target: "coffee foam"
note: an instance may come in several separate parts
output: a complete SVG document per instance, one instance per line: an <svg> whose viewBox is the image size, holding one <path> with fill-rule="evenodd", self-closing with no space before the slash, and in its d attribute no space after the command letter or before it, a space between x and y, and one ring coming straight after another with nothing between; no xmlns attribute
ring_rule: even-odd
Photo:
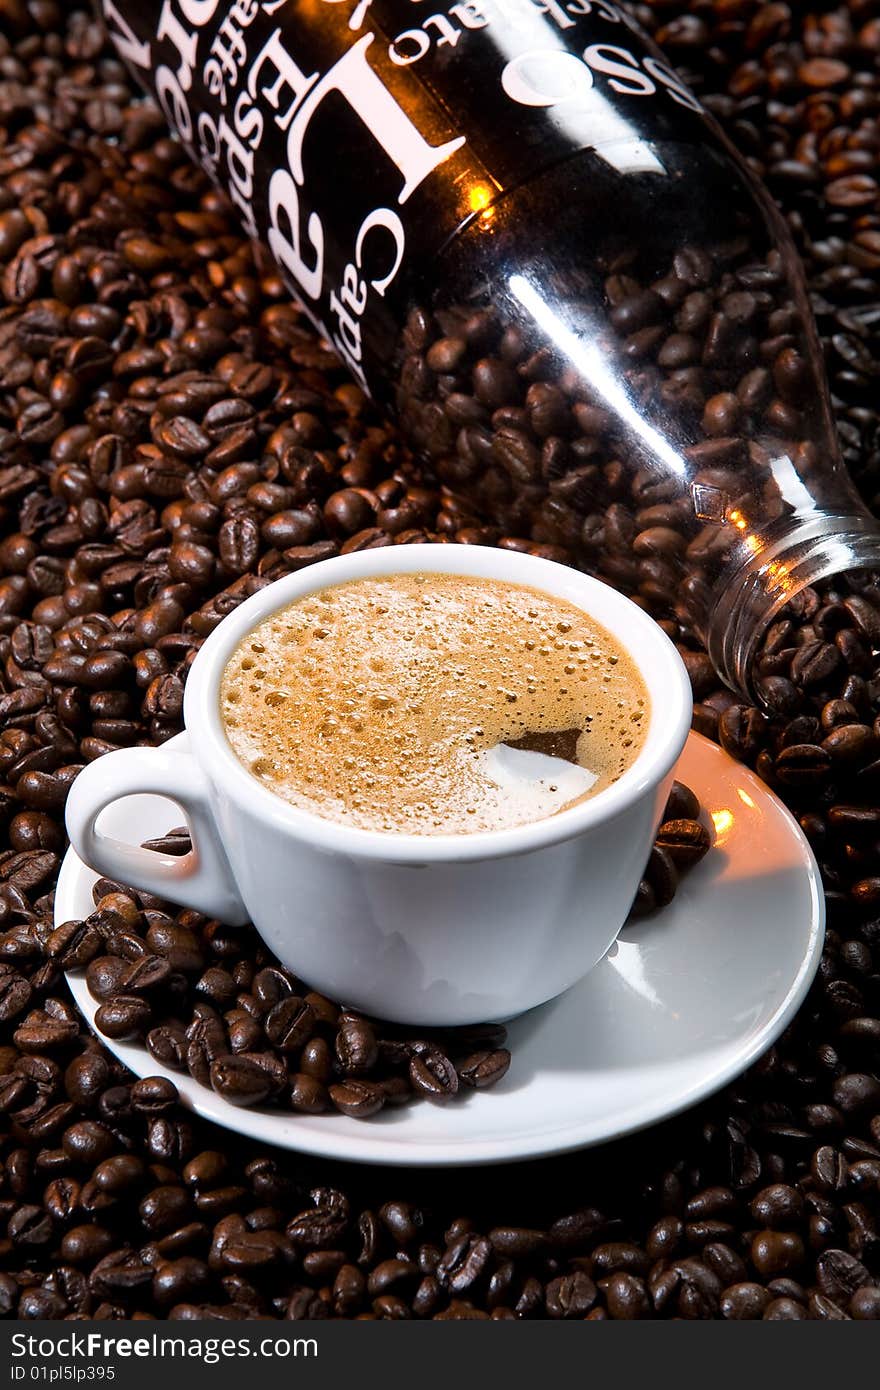
<svg viewBox="0 0 880 1390"><path fill-rule="evenodd" d="M615 638L577 607L528 587L472 577L428 573L364 579L320 591L270 616L244 638L227 664L221 684L220 706L227 737L239 759L262 784L291 804L331 820L367 829L420 834L461 833L508 828L545 818L608 787L635 760L647 731L649 704L645 684L632 658ZM564 730L578 762L516 746Z"/></svg>

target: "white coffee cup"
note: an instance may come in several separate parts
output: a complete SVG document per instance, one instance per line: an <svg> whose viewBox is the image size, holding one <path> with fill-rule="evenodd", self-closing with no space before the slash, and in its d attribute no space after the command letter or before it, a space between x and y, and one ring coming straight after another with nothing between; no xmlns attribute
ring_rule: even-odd
<svg viewBox="0 0 880 1390"><path fill-rule="evenodd" d="M189 671L184 700L185 745L117 750L86 766L71 788L66 813L70 840L83 861L110 878L237 925L250 920L278 959L314 988L347 1005L390 1020L427 1025L452 1025L508 1018L563 992L602 959L624 923L638 886L688 731L692 705L688 677L673 644L644 611L609 587L563 565L500 549L451 545L377 548L325 561L270 584L231 612L207 639ZM443 572L531 586L579 606L615 635L634 658L650 694L650 718L643 748L617 782L579 805L514 829L427 836L359 829L300 810L266 789L239 761L224 734L218 692L225 665L242 638L272 612L321 589L351 580L412 572ZM123 843L98 829L99 814L119 797L155 792L179 804L192 831L193 850L177 858Z"/></svg>

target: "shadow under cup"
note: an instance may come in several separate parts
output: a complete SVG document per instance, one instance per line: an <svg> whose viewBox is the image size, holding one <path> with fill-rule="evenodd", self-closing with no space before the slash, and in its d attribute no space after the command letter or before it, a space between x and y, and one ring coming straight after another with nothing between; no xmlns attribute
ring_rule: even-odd
<svg viewBox="0 0 880 1390"><path fill-rule="evenodd" d="M610 587L554 562L486 547L402 545L337 557L276 581L244 602L207 638L188 676L184 709L189 750L124 749L89 766L74 785L67 815L71 838L80 856L104 874L230 921L251 920L274 955L314 989L372 1015L410 1024L449 1026L508 1018L559 994L602 958L625 920L642 874L691 721L691 692L685 669L672 643L646 614ZM613 785L553 816L510 829L430 836L359 829L303 811L268 791L240 762L222 730L219 686L229 657L250 631L271 614L324 588L366 578L415 573L460 575L530 586L580 607L621 642L640 671L650 698L649 726L639 754ZM161 857L95 835L94 820L116 796L155 790L180 802L193 831L193 854L162 864L148 863Z"/></svg>

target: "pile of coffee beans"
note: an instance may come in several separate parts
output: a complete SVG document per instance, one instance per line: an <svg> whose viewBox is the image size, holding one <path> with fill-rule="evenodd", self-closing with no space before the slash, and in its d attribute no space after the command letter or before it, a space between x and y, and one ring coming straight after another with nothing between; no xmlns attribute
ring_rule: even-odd
<svg viewBox="0 0 880 1390"><path fill-rule="evenodd" d="M332 1109L360 1120L420 1096L446 1103L462 1089L488 1088L505 1075L511 1061L503 1025L425 1031L417 1036L349 1010L310 989L266 951L253 927L232 928L188 909L175 912L172 905L100 879L94 889L95 911L86 920L61 924L46 942L46 955L66 969L85 967L86 986L98 1004L94 1024L108 1039L143 1042L154 1060L187 1074L235 1106L274 1106L315 1115ZM171 854L187 853L192 845L184 827L143 846Z"/></svg>
<svg viewBox="0 0 880 1390"><path fill-rule="evenodd" d="M189 164L101 42L91 15L47 0L0 0L0 806L7 847L0 854L0 1307L8 1317L737 1318L880 1318L880 678L880 606L871 583L840 583L802 594L765 637L761 711L722 689L691 628L658 591L639 595L681 647L697 696L697 726L765 776L798 816L820 859L830 923L818 978L795 1022L748 1074L683 1117L630 1140L553 1161L461 1173L372 1170L275 1153L191 1117L165 1081L134 1081L91 1036L72 1003L60 965L48 955L66 792L79 767L111 748L164 740L179 730L185 672L206 633L245 596L275 576L338 552L420 538L538 548L535 537L504 529L453 490L423 480L392 425L380 418L290 306L275 271L243 241L226 204ZM781 203L805 261L847 463L869 506L880 511L880 418L877 413L880 103L880 8L875 0L658 0L633 5Z"/></svg>

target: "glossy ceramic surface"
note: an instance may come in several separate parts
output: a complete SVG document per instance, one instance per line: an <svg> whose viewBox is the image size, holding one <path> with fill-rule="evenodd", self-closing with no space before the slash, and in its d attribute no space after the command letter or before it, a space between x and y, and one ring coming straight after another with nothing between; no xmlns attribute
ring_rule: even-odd
<svg viewBox="0 0 880 1390"><path fill-rule="evenodd" d="M671 641L645 612L607 585L558 563L490 547L413 544L367 550L331 559L277 580L242 603L207 637L188 674L184 702L185 741L116 750L84 767L66 799L66 821L71 841L83 860L108 876L235 924L251 920L278 959L322 992L371 1014L408 1023L449 1026L508 1017L546 1002L573 984L601 960L628 915L691 721L691 689L683 663ZM241 640L269 614L322 589L362 578L426 571L465 575L531 587L579 606L608 630L635 659L648 690L650 709L645 739L634 760L613 784L587 800L523 826L468 834L419 835L365 830L305 812L277 796L248 771L234 753L221 724L218 693L224 667ZM105 808L133 793L174 795L193 831L194 851L178 859L125 845L106 831Z"/></svg>
<svg viewBox="0 0 880 1390"><path fill-rule="evenodd" d="M237 1109L188 1078L168 1071L188 1105L207 1118L264 1143L345 1160L400 1165L466 1165L537 1157L613 1139L685 1109L732 1079L765 1051L793 1018L816 972L823 939L823 901L816 862L795 821L755 776L699 736L691 734L675 774L695 789L711 818L716 842L711 853L685 878L671 907L626 927L599 966L561 997L515 1020L509 1028L513 1061L508 1075L492 1092L469 1094L444 1107L421 1103L361 1122L336 1114L316 1117ZM112 832L133 845L176 824L174 808L160 798L143 796L117 803L106 813ZM91 910L94 875L70 850L65 860L56 891L56 921L84 916ZM104 1041L138 1076L163 1072L143 1048ZM77 1003L91 1022L96 1008L81 975L68 977Z"/></svg>

